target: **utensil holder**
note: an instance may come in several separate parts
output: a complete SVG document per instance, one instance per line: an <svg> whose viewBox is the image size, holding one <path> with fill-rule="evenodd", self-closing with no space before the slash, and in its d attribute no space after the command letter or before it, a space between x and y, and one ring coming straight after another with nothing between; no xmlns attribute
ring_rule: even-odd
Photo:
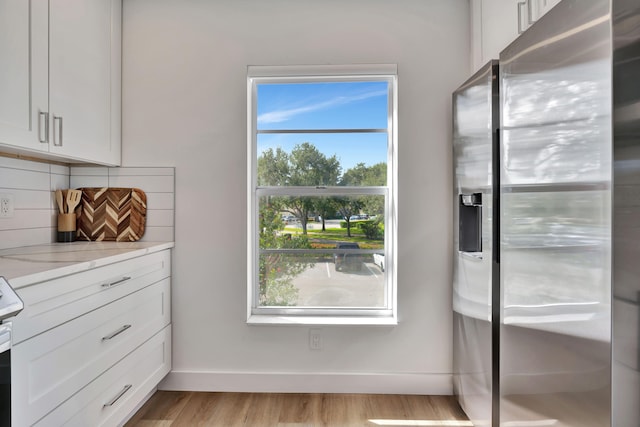
<svg viewBox="0 0 640 427"><path fill-rule="evenodd" d="M72 242L76 240L76 213L66 213L64 214L58 214L57 221L57 242Z"/></svg>

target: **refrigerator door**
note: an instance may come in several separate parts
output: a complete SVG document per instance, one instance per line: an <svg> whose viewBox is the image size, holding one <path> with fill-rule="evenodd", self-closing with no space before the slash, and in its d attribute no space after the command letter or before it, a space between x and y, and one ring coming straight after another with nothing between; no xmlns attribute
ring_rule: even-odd
<svg viewBox="0 0 640 427"><path fill-rule="evenodd" d="M563 0L499 55L502 105L500 254L501 258L500 425L605 427L610 425L611 353L611 144L611 45L609 0Z"/></svg>
<svg viewBox="0 0 640 427"><path fill-rule="evenodd" d="M475 426L490 426L492 414L492 298L494 250L493 222L495 194L493 188L496 177L493 172L498 119L497 62L493 61L481 69L453 94L454 208L454 258L453 285L454 335L454 390L462 407Z"/></svg>
<svg viewBox="0 0 640 427"><path fill-rule="evenodd" d="M619 427L640 425L640 224L640 83L640 12L640 3L636 0L613 1L613 31L614 41L613 64L614 75L613 84L614 126L614 173L613 280L614 284L613 323L613 425Z"/></svg>

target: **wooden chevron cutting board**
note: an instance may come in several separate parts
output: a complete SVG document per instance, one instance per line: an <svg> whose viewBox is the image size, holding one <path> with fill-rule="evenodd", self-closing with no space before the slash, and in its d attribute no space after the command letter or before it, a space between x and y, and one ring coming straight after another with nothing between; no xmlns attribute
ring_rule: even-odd
<svg viewBox="0 0 640 427"><path fill-rule="evenodd" d="M143 235L145 230L146 214L146 195L142 190L135 188L112 188L81 188L82 192L80 207L77 213L77 239L95 241L138 241Z"/></svg>

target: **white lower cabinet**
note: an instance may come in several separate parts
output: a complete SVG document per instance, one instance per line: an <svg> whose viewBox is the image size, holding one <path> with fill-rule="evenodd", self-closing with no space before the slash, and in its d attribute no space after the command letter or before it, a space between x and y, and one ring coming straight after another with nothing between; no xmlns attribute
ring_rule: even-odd
<svg viewBox="0 0 640 427"><path fill-rule="evenodd" d="M25 304L25 310L13 321L17 339L12 349L12 416L14 426L103 425L118 425L171 369L170 304L170 258L167 250L17 290Z"/></svg>
<svg viewBox="0 0 640 427"><path fill-rule="evenodd" d="M55 279L18 289L18 293L26 306L13 324L12 341L14 345L71 320L170 276L170 252L167 250L135 258L93 269L82 273Z"/></svg>
<svg viewBox="0 0 640 427"><path fill-rule="evenodd" d="M141 400L154 390L160 380L169 372L171 364L171 330L168 326L138 348L126 358L122 360L100 376L75 395L38 422L35 426L75 426L79 427L96 426L118 426L133 411Z"/></svg>

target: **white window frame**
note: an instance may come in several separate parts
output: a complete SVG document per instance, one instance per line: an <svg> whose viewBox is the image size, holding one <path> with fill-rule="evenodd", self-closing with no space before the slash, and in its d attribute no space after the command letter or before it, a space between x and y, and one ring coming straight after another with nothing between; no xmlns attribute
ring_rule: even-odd
<svg viewBox="0 0 640 427"><path fill-rule="evenodd" d="M247 324L354 325L393 325L397 324L397 194L397 120L398 116L397 87L397 66L393 64L368 64L362 65L280 66L249 66L247 72L247 114L248 144L247 157L248 183L247 278ZM370 308L358 309L337 307L329 309L301 307L259 307L258 267L259 251L258 219L259 197L267 195L290 195L294 194L318 196L329 195L369 194L386 196L385 215L385 296L386 306L382 308ZM361 81L388 81L387 148L387 187L257 187L257 84L276 82L287 83L321 82L328 81L338 82ZM310 128L304 133L315 133Z"/></svg>

